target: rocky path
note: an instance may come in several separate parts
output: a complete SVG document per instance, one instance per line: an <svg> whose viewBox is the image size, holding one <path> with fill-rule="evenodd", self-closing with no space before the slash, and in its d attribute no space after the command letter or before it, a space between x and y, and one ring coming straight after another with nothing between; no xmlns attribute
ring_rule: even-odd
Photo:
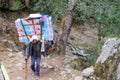
<svg viewBox="0 0 120 80"><path fill-rule="evenodd" d="M41 75L39 79L37 80L76 80L75 78L80 75L80 72L72 69L71 70L70 65L65 65L64 62L65 64L65 60L64 58L66 57L56 55L56 57L54 54L54 56L42 57L41 62ZM26 72L24 57L21 52L14 52L10 49L8 49L0 48L0 60L4 65L10 78L10 80L25 80L25 73L26 75L25 70ZM30 65L30 58L27 64L27 80L36 80L36 77L32 71L31 72Z"/></svg>

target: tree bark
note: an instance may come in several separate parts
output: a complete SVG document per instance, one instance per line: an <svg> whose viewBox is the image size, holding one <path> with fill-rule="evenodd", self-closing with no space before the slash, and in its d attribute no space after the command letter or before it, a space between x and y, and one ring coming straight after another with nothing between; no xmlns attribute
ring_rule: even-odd
<svg viewBox="0 0 120 80"><path fill-rule="evenodd" d="M71 24L72 26L72 20L73 20L71 12L70 14L69 12L63 21L61 27L62 25L62 33L59 40L61 52L61 54L65 54L66 48L68 37L71 31L71 26L72 28Z"/></svg>
<svg viewBox="0 0 120 80"><path fill-rule="evenodd" d="M62 33L58 33L57 31L57 35L56 38L58 38L56 43L58 48L59 48L60 55L61 54L63 54L64 55L66 51L66 47L68 38L71 31L72 24L73 18L72 11L75 6L77 2L77 0L69 0L68 5L69 3L69 11L66 15L61 21L61 28L60 32ZM74 2L74 3L73 4L73 2ZM72 3L72 4L71 5L71 3Z"/></svg>

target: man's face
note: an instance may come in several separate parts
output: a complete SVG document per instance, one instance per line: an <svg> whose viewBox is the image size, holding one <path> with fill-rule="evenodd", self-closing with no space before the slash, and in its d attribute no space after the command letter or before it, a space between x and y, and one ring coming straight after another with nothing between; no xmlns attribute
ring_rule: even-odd
<svg viewBox="0 0 120 80"><path fill-rule="evenodd" d="M33 43L37 43L37 40L33 40Z"/></svg>

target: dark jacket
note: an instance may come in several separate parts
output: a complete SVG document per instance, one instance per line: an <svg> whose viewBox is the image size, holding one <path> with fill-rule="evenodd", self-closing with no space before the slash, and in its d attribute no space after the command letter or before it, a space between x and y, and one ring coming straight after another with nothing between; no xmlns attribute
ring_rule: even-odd
<svg viewBox="0 0 120 80"><path fill-rule="evenodd" d="M41 46L42 42L38 41L36 44L36 51L37 49L36 53L36 57L40 57L41 59ZM32 50L34 49L32 49L33 47L33 43L31 42L29 43L28 52L28 58L30 56L34 56L34 54Z"/></svg>

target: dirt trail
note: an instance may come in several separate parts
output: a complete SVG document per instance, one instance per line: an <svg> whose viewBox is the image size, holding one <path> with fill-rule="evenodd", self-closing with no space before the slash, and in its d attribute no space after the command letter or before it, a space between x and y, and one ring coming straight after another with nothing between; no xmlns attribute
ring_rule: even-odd
<svg viewBox="0 0 120 80"><path fill-rule="evenodd" d="M58 79L56 80L62 80L61 77L60 73L60 69L62 66L62 60L64 59L59 56L55 57L50 57L50 56L46 58L42 57L41 62L41 71L40 75L41 75L39 80L52 80L50 79L54 80ZM30 66L30 58L29 60L29 64L28 68L29 66L28 71L28 80L35 80L36 77L35 77L33 72L31 71Z"/></svg>
<svg viewBox="0 0 120 80"><path fill-rule="evenodd" d="M24 57L21 52L12 52L12 50L10 49L5 49L1 47L0 48L0 60L4 65L10 78L10 80L25 80L25 64ZM61 74L64 73L63 68L64 70L63 66L63 62L64 58L63 56L49 56L45 58L43 57L42 56L41 63L41 77L37 80L69 80L71 76L72 77L73 77L80 74L79 73L79 72L76 73L76 71L71 72L76 74L72 75L74 76L68 75L71 73L69 73L65 75ZM30 60L29 58L27 69L28 73L27 71L27 80L36 80L36 77L32 71L31 72L30 65ZM62 78L64 77L66 76L66 78ZM75 80L73 79L71 78L71 80Z"/></svg>

